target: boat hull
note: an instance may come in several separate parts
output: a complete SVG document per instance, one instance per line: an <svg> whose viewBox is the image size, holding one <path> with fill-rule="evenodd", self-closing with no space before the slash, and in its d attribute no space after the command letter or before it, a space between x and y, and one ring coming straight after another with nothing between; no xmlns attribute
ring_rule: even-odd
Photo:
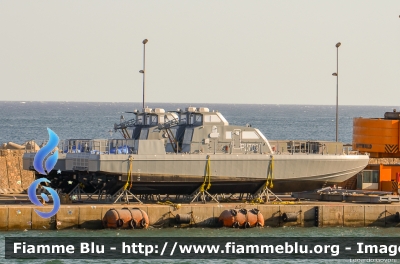
<svg viewBox="0 0 400 264"><path fill-rule="evenodd" d="M87 186L86 191L104 190L108 193L115 193L128 182L128 188L134 194L180 194L189 195L196 191L205 181L205 187L211 183L208 193L256 193L266 182L268 178L273 184L272 191L276 193L307 191L344 182L362 170L368 163L369 157L365 155L320 155L316 154L304 155L227 155L177 154L155 155L101 155L82 153L66 154L65 160L59 160L55 168L59 173L53 171L48 177L52 182L53 188L64 188L71 187L70 181L83 183ZM30 160L27 154L23 161ZM31 167L28 162L23 166ZM206 172L209 165L209 174Z"/></svg>

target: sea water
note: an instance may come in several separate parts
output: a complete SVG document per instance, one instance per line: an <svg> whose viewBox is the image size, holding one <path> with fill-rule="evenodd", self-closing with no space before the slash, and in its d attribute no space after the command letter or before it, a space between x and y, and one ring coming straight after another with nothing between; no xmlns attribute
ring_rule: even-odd
<svg viewBox="0 0 400 264"><path fill-rule="evenodd" d="M28 140L34 139L38 141L48 139L47 126L59 135L60 139L77 138L83 139L92 138L122 138L121 134L113 132L114 123L119 123L122 114L127 121L135 116L131 112L135 109L141 109L142 103L126 103L60 102L10 102L0 101L0 143L12 142L20 144ZM207 107L212 111L218 111L223 114L229 123L233 125L244 125L249 124L258 129L270 140L320 140L335 141L336 133L336 106L326 105L266 105L256 104L252 105L244 104L195 104L147 103L149 108L162 108L168 111L183 109L188 106L201 107ZM339 106L338 131L340 142L352 143L352 129L354 117L383 118L385 112L390 111L397 107L389 106Z"/></svg>

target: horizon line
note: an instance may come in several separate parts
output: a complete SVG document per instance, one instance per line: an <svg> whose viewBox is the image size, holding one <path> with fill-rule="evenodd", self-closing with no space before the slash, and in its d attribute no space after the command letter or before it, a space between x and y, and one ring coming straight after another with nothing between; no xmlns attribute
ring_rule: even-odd
<svg viewBox="0 0 400 264"><path fill-rule="evenodd" d="M279 103L264 103L266 104L260 103L192 103L172 102L150 102L147 104L174 104L205 105L287 105L310 106L336 106L336 104L301 104ZM137 102L119 101L115 102L111 101L54 101L42 100L38 101L34 100L0 100L1 103L8 103L6 102L19 103L35 102L42 103L97 103L123 103L142 104L142 102ZM392 107L395 105L357 105L339 104L339 108L341 106L365 106L386 107Z"/></svg>

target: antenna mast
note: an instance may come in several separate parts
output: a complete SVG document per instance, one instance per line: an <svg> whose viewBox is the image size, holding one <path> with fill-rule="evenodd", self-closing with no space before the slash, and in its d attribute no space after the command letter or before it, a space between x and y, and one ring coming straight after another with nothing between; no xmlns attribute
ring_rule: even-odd
<svg viewBox="0 0 400 264"><path fill-rule="evenodd" d="M148 41L148 39L144 39L142 42L144 46L143 47L143 70L138 71L143 74L143 108L145 108L145 45Z"/></svg>

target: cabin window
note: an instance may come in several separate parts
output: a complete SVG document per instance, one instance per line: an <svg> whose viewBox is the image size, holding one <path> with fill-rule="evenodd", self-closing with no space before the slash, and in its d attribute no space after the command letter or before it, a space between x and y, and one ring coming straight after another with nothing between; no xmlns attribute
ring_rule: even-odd
<svg viewBox="0 0 400 264"><path fill-rule="evenodd" d="M140 125L144 124L143 123L143 115L139 115L141 116L137 116L137 122L136 123Z"/></svg>
<svg viewBox="0 0 400 264"><path fill-rule="evenodd" d="M194 124L194 115L192 114L191 113L190 117L189 121L190 119L190 123L188 124Z"/></svg>
<svg viewBox="0 0 400 264"><path fill-rule="evenodd" d="M379 171L373 170L365 170L364 172L363 170L362 179L363 177L362 182L365 183L378 183L379 181Z"/></svg>
<svg viewBox="0 0 400 264"><path fill-rule="evenodd" d="M372 182L374 183L378 183L379 181L379 172L377 171L372 171Z"/></svg>
<svg viewBox="0 0 400 264"><path fill-rule="evenodd" d="M161 116L159 117L160 121L158 122L163 123L165 122L164 119L165 121L164 116Z"/></svg>
<svg viewBox="0 0 400 264"><path fill-rule="evenodd" d="M226 137L225 135L226 139L232 139L232 132L230 131L229 131L225 132Z"/></svg>
<svg viewBox="0 0 400 264"><path fill-rule="evenodd" d="M259 137L255 131L242 131L242 139L259 139Z"/></svg>
<svg viewBox="0 0 400 264"><path fill-rule="evenodd" d="M379 189L379 171L377 170L365 170L363 171L357 175L357 188L360 189L367 190L365 189L375 190Z"/></svg>
<svg viewBox="0 0 400 264"><path fill-rule="evenodd" d="M363 181L362 183L363 178L363 174L362 173L358 173L357 176L357 189L362 189Z"/></svg>
<svg viewBox="0 0 400 264"><path fill-rule="evenodd" d="M158 122L158 116L151 116L151 125L156 125Z"/></svg>
<svg viewBox="0 0 400 264"><path fill-rule="evenodd" d="M204 116L204 122L221 122L221 119L216 115L208 115Z"/></svg>
<svg viewBox="0 0 400 264"><path fill-rule="evenodd" d="M180 122L184 123L184 125L187 121L187 119L186 114L181 114L180 117Z"/></svg>
<svg viewBox="0 0 400 264"><path fill-rule="evenodd" d="M195 115L195 120L194 124L197 125L201 125L202 123L202 115L198 114Z"/></svg>

